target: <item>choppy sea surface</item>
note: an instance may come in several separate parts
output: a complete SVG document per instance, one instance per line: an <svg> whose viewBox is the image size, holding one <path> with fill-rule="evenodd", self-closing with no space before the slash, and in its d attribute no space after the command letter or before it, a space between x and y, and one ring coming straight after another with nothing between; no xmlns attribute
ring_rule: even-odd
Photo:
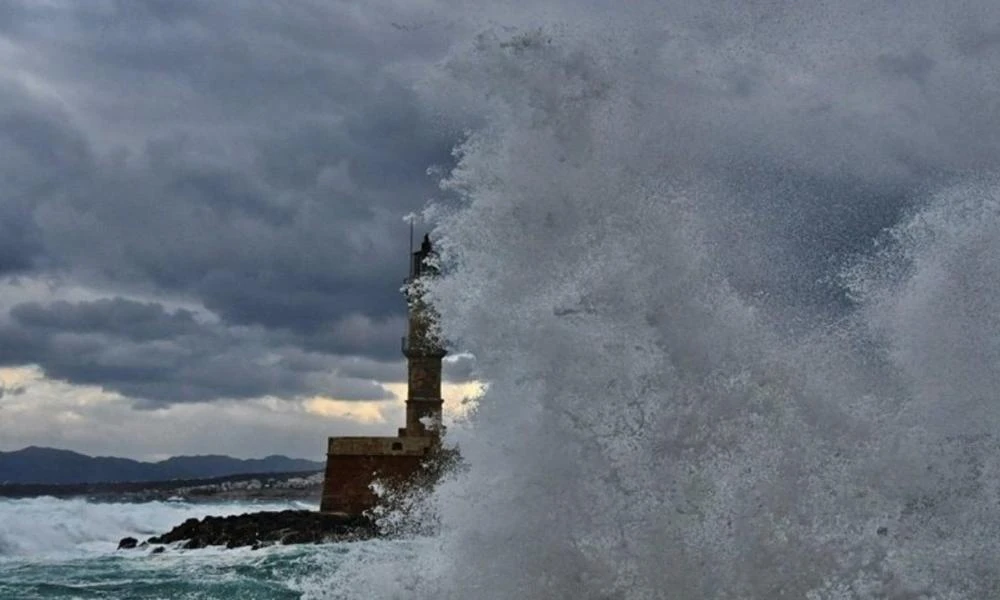
<svg viewBox="0 0 1000 600"><path fill-rule="evenodd" d="M164 502L134 504L90 503L83 500L38 499L0 500L0 600L69 599L178 599L189 600L238 598L242 600L345 598L333 583L339 566L346 558L369 554L406 554L407 543L378 541L347 544L275 546L259 550L210 548L198 550L171 548L160 554L150 554L150 548L117 551L118 540L129 535L141 540L166 530L190 517L237 514L249 511L315 508L298 502L258 504L244 503L197 504Z"/></svg>

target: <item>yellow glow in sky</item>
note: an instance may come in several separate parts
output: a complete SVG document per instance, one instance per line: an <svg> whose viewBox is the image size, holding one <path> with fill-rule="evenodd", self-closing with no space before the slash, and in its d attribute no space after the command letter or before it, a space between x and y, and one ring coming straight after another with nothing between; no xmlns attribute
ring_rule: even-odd
<svg viewBox="0 0 1000 600"><path fill-rule="evenodd" d="M348 419L362 423L385 423L386 419L382 411L385 403L381 402L359 401L346 401L320 396L316 396L305 401L304 406L306 411L317 416Z"/></svg>

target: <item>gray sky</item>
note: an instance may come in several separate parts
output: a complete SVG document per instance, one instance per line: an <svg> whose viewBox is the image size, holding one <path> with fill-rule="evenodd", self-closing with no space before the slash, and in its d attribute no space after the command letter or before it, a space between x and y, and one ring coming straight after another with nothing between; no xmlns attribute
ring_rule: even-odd
<svg viewBox="0 0 1000 600"><path fill-rule="evenodd" d="M392 430L397 424L405 370L398 351L405 307L398 290L407 269L407 230L402 218L439 194L428 167L448 164L463 123L417 103L414 87L449 47L434 6L321 2L44 2L14 0L0 4L0 372L0 451L32 444L60 446L93 453L144 456L196 452L223 452L244 456L278 453L319 457L327 434ZM455 364L448 376L457 384L468 380L468 365ZM437 23L438 33L426 34L421 24ZM339 404L317 408L317 397Z"/></svg>
<svg viewBox="0 0 1000 600"><path fill-rule="evenodd" d="M401 422L403 303L398 291L407 266L405 215L442 196L435 179L453 164L452 149L470 128L502 124L504 110L572 116L573 86L592 77L627 97L644 144L620 149L639 171L673 170L679 180L712 181L698 213L713 225L706 234L728 279L747 298L763 297L785 315L834 314L850 306L837 275L853 257L870 251L880 232L928 201L928 190L1000 166L1000 5L988 0L906 2L753 0L604 2L595 0L473 3L460 0L320 1L9 0L0 4L0 451L35 444L132 457L215 452L254 457L277 452L319 458L327 435L392 431ZM555 72L476 50L492 44L517 55L510 36L538 29L566 53ZM448 405L476 389L469 360L448 365Z"/></svg>

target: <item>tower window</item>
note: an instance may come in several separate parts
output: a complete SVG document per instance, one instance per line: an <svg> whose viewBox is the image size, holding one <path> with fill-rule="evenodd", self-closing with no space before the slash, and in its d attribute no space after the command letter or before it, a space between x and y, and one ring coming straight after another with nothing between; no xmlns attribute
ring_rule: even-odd
<svg viewBox="0 0 1000 600"><path fill-rule="evenodd" d="M394 451L400 451L404 448L401 442L394 442L390 448Z"/></svg>

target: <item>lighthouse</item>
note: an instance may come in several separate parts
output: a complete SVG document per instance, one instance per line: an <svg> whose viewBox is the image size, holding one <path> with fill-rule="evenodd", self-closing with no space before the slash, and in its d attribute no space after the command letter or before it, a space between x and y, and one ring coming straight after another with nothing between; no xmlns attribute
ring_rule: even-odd
<svg viewBox="0 0 1000 600"><path fill-rule="evenodd" d="M443 400L441 396L442 360L447 353L436 329L437 320L435 313L424 297L424 286L426 278L434 276L437 272L433 247L428 235L425 235L420 248L412 254L409 277L406 281L405 291L408 305L408 320L407 333L402 340L402 351L407 360L407 373L406 426L398 431L401 437L437 435L441 433L441 424Z"/></svg>
<svg viewBox="0 0 1000 600"><path fill-rule="evenodd" d="M436 256L429 236L425 235L419 249L411 252L410 269L404 290L408 307L407 329L400 346L407 362L406 426L399 428L396 437L371 437L365 436L329 437L327 445L327 459L320 511L352 515L362 515L377 504L378 499L373 490L373 482L382 481L396 486L405 485L426 468L434 452L440 448L440 438L443 432L442 421L443 400L441 396L442 362L447 353L437 331L437 314L424 296L427 279L437 274Z"/></svg>

